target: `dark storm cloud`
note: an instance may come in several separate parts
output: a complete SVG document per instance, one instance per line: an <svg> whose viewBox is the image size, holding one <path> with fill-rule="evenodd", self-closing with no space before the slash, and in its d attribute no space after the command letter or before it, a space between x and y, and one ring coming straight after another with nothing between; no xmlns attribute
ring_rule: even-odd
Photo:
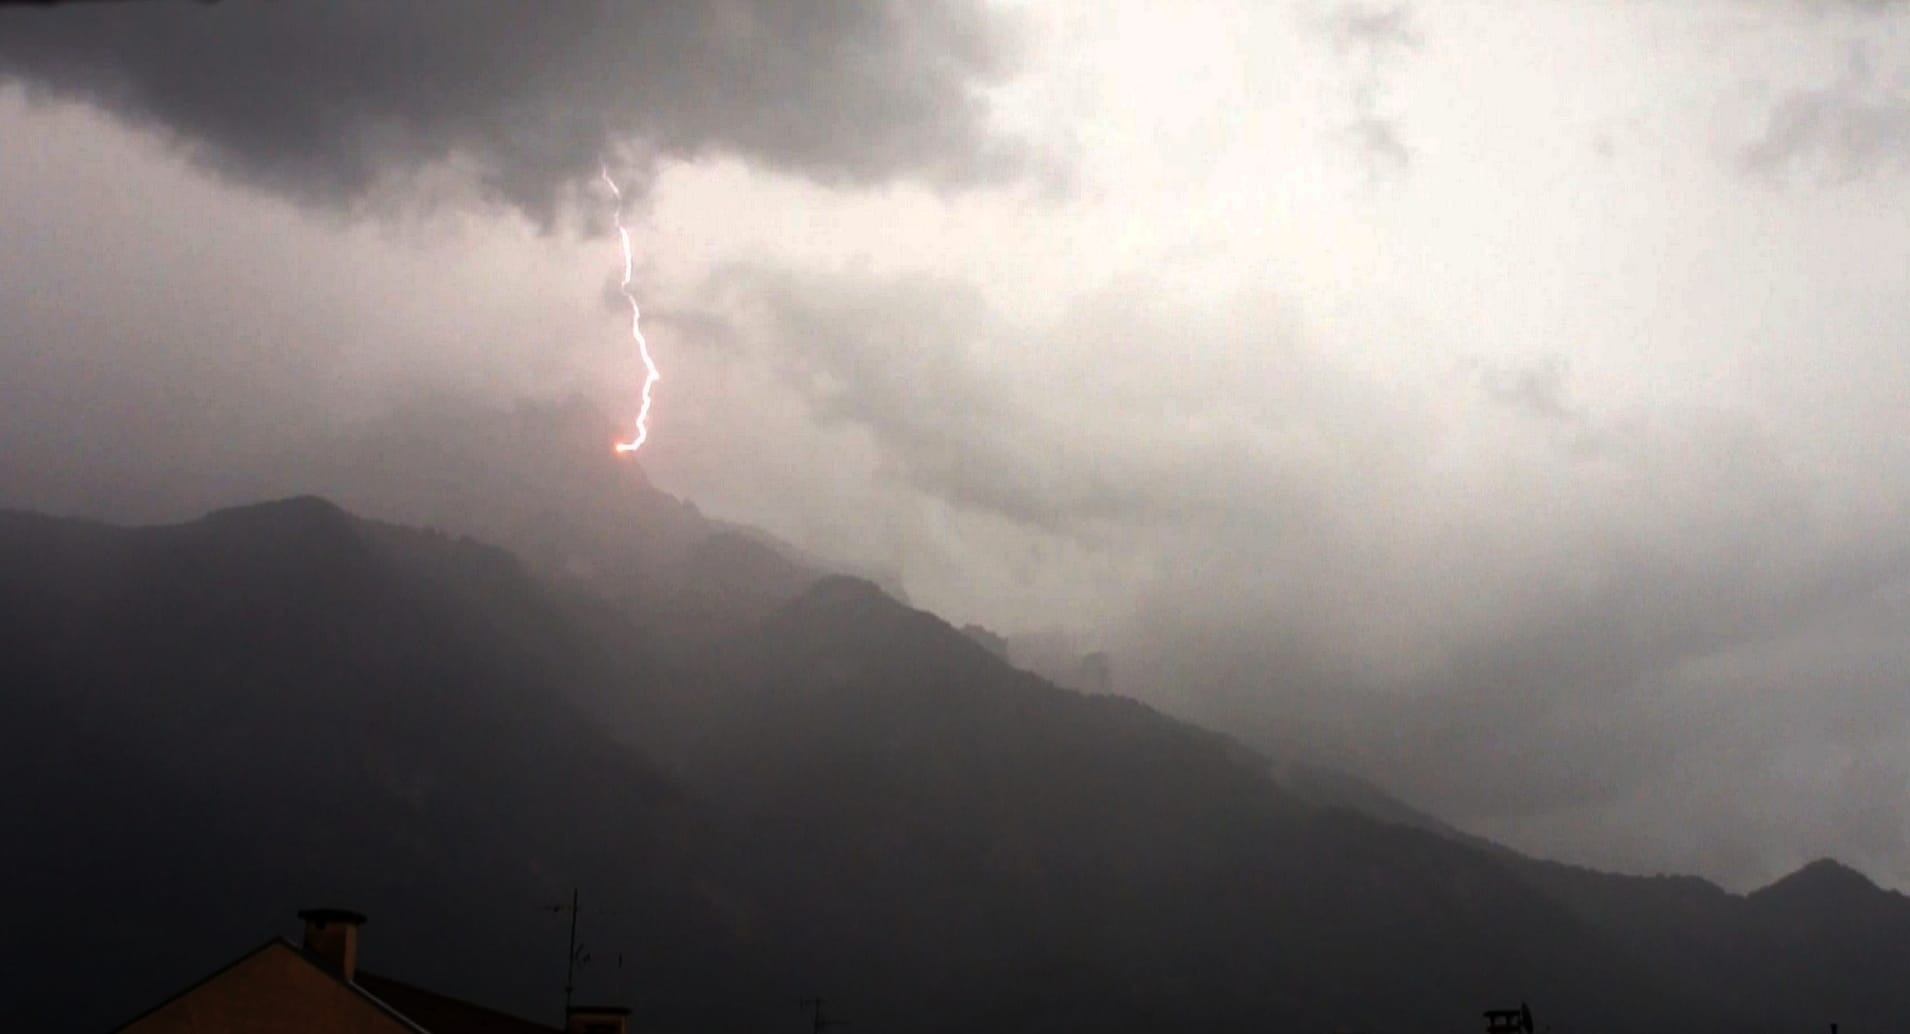
<svg viewBox="0 0 1910 1034"><path fill-rule="evenodd" d="M57 96L92 102L134 122L164 127L205 164L241 179L328 201L357 201L397 177L446 160L474 176L482 191L547 219L570 186L626 144L644 156L728 153L826 181L869 182L901 173L948 185L1000 179L1028 166L1028 153L989 132L987 105L976 88L1008 75L1018 58L1015 27L969 0L904 0L855 4L745 0L647 2L473 3L466 0L332 0L328 2L66 5L0 12L0 76Z"/></svg>

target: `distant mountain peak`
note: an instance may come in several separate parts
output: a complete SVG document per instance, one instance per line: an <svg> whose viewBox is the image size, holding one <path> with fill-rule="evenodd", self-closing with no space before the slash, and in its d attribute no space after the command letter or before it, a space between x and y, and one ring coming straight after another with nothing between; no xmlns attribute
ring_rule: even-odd
<svg viewBox="0 0 1910 1034"><path fill-rule="evenodd" d="M1862 873L1831 858L1820 858L1754 892L1751 898L1767 900L1791 900L1818 904L1853 899L1861 899L1882 892L1877 884Z"/></svg>
<svg viewBox="0 0 1910 1034"><path fill-rule="evenodd" d="M867 661L878 657L900 677L915 675L921 667L933 668L948 678L958 669L972 673L977 669L1014 670L1004 661L936 615L899 602L870 580L849 575L827 575L818 579L745 638L757 648L773 641L780 649L811 657L840 653Z"/></svg>
<svg viewBox="0 0 1910 1034"><path fill-rule="evenodd" d="M245 544L282 546L296 544L306 547L323 545L344 547L360 543L361 520L329 500L315 495L300 495L271 501L216 510L185 526L203 530L231 538L235 545Z"/></svg>
<svg viewBox="0 0 1910 1034"><path fill-rule="evenodd" d="M848 575L829 575L818 579L799 597L799 602L824 605L891 606L904 609L903 605L889 597L876 583L864 578Z"/></svg>
<svg viewBox="0 0 1910 1034"><path fill-rule="evenodd" d="M335 503L319 495L303 494L277 499L220 509L207 513L205 521L351 520L351 515Z"/></svg>

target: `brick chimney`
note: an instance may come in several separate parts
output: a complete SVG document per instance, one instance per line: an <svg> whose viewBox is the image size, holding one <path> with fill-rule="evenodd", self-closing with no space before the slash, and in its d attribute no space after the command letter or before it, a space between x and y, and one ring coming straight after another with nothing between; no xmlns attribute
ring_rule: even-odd
<svg viewBox="0 0 1910 1034"><path fill-rule="evenodd" d="M302 948L333 974L349 982L355 977L358 948L359 927L367 921L363 913L337 908L315 908L300 911L297 916L305 922Z"/></svg>
<svg viewBox="0 0 1910 1034"><path fill-rule="evenodd" d="M571 1006L567 1014L566 1034L627 1034L627 1019L632 1010L619 1006Z"/></svg>

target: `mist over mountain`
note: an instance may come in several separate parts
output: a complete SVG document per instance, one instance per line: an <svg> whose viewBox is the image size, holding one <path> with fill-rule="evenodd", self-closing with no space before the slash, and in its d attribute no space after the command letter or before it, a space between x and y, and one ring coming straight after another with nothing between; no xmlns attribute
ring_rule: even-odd
<svg viewBox="0 0 1910 1034"><path fill-rule="evenodd" d="M1111 658L1105 651L1084 651L1070 636L1057 632L1004 635L972 622L961 629L964 633L1004 661L1043 677L1057 685L1086 692L1107 693L1115 688Z"/></svg>
<svg viewBox="0 0 1910 1034"><path fill-rule="evenodd" d="M976 0L531 5L494 0L154 2L0 4L0 480L0 506L127 523L183 521L222 507L314 492L366 517L479 537L635 617L657 650L695 652L787 602L816 576L844 572L1007 641L1013 664L1074 688L1125 692L1295 763L1352 772L1452 825L1538 854L1632 872L1692 871L1744 892L1828 853L1910 888L1910 636L1910 366L1902 349L1910 228L1885 214L1910 204L1910 6L1890 0L1714 0L1665 5L1573 0L1492 10L1432 3L1007 4ZM625 192L630 284L662 373L641 472L608 453L634 416L641 384L606 173Z"/></svg>
<svg viewBox="0 0 1910 1034"><path fill-rule="evenodd" d="M1894 967L1910 940L1910 349L1910 67L1910 3L1893 0L1135 2L1131 0L151 1L0 4L0 781L0 874L17 893L0 959L0 1030L102 1030L321 904L367 910L370 969L552 1020L568 893L583 892L588 994L638 1005L637 1030L773 1030L816 994L863 1030L1458 1030L1525 1000L1546 1032L1894 1030L1910 1016Z"/></svg>
<svg viewBox="0 0 1910 1034"><path fill-rule="evenodd" d="M803 993L827 992L869 1026L913 1030L1153 1029L1166 1017L1204 1029L1464 1029L1482 1008L1524 998L1556 1023L1588 1030L1782 1030L1833 1014L1853 1029L1903 1014L1891 960L1910 947L1910 904L1834 863L1820 863L1747 898L1696 881L1616 877L1539 862L1453 832L1349 775L1298 770L1131 700L1064 689L1008 665L970 635L853 577L825 576L761 615L661 651L637 611L469 539L366 520L307 496L212 514L181 525L126 528L12 512L0 519L0 728L12 794L4 808L28 897L0 962L8 1026L76 1031L111 1024L238 953L318 895L368 910L367 964L533 1015L552 1009L561 932L542 907L583 886L587 938L625 963L587 974L591 987L638 1002L653 1029L761 1029Z"/></svg>
<svg viewBox="0 0 1910 1034"><path fill-rule="evenodd" d="M469 537L506 548L532 571L644 616L643 624L675 639L707 637L738 622L759 618L826 572L848 570L877 580L901 597L896 576L814 556L757 528L708 516L696 504L658 490L640 465L613 456L610 445L623 431L588 398L574 395L508 405L444 396L425 397L371 419L326 426L307 436L265 438L252 456L230 458L215 471L146 470L92 483L81 470L35 479L19 476L0 458L0 481L35 507L137 522L180 518L257 499L317 494L371 518Z"/></svg>

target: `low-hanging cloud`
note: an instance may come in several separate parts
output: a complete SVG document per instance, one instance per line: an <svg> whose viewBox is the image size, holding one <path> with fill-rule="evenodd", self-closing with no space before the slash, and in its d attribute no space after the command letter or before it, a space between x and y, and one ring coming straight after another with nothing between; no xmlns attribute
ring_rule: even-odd
<svg viewBox="0 0 1910 1034"><path fill-rule="evenodd" d="M1910 173L1910 101L1901 90L1881 81L1864 50L1852 48L1844 72L1830 84L1791 91L1775 102L1759 135L1741 150L1741 162L1754 174L1775 178L1800 172L1819 175L1834 181L1852 180L1884 169Z"/></svg>
<svg viewBox="0 0 1910 1034"><path fill-rule="evenodd" d="M1340 423L1338 417L1278 412L1283 400L1342 394L1330 371L1300 364L1275 301L1251 299L1247 312L1215 312L1138 302L1119 286L1090 293L1054 325L1030 325L1008 318L973 284L946 278L813 273L739 265L722 271L701 294L727 316L747 326L725 336L750 342L821 422L859 426L873 438L891 475L928 495L1047 533L1071 535L1110 525L1174 525L1246 502L1261 514L1298 514L1310 504L1269 473L1316 464L1318 442L1329 433L1354 443L1375 442L1359 430L1392 423L1378 412ZM1183 343L1203 360L1166 374L1152 363ZM1278 394L1259 387L1271 371L1284 371L1287 386Z"/></svg>
<svg viewBox="0 0 1910 1034"><path fill-rule="evenodd" d="M1710 779L1694 758L1754 759L1761 744L1783 739L1794 685L1736 689L1764 651L1800 652L1910 578L1898 517L1859 518L1861 485L1824 485L1753 412L1692 407L1606 412L1578 397L1571 363L1556 357L1525 367L1459 365L1448 383L1409 393L1336 368L1267 298L1234 298L1207 307L1221 319L1155 301L1121 304L1119 291L1095 294L1050 324L1014 323L969 284L853 273L814 276L752 267L728 271L705 297L741 322L735 331L823 421L860 427L899 482L939 501L1139 564L1131 619L1111 634L1120 688L1207 718L1288 756L1348 764L1463 824L1505 836L1542 828L1556 816L1620 814L1659 837L1688 801L1646 798L1669 781ZM1652 855L1653 839L1612 834L1587 853L1622 867ZM1708 860L1735 814L1680 841L1693 864ZM1771 875L1799 859L1778 852L1732 859L1733 876ZM1856 692L1886 703L1904 699L1888 680L1864 679ZM1824 844L1857 843L1855 820L1823 831ZM1839 737L1798 754L1808 765L1845 749ZM1897 807L1872 793L1852 815ZM1772 789L1770 807L1809 810Z"/></svg>
<svg viewBox="0 0 1910 1034"><path fill-rule="evenodd" d="M1413 161L1398 120L1383 110L1384 73L1389 63L1419 50L1425 42L1416 25L1414 10L1404 2L1383 6L1351 2L1334 9L1321 27L1337 53L1351 64L1354 77L1348 92L1354 115L1346 129L1347 137L1366 162L1371 176L1404 173Z"/></svg>
<svg viewBox="0 0 1910 1034"><path fill-rule="evenodd" d="M1017 61L1018 35L1011 19L972 0L900 0L863 4L753 0L524 4L431 0L396 5L373 0L212 5L162 3L65 5L0 13L0 81L16 80L36 92L93 103L133 122L162 128L211 169L302 198L355 204L404 178L448 163L486 194L549 221L570 189L608 155L626 160L723 152L827 182L865 183L900 175L948 185L999 180L1027 170L1032 157L1022 146L993 132L983 88L1010 75Z"/></svg>

